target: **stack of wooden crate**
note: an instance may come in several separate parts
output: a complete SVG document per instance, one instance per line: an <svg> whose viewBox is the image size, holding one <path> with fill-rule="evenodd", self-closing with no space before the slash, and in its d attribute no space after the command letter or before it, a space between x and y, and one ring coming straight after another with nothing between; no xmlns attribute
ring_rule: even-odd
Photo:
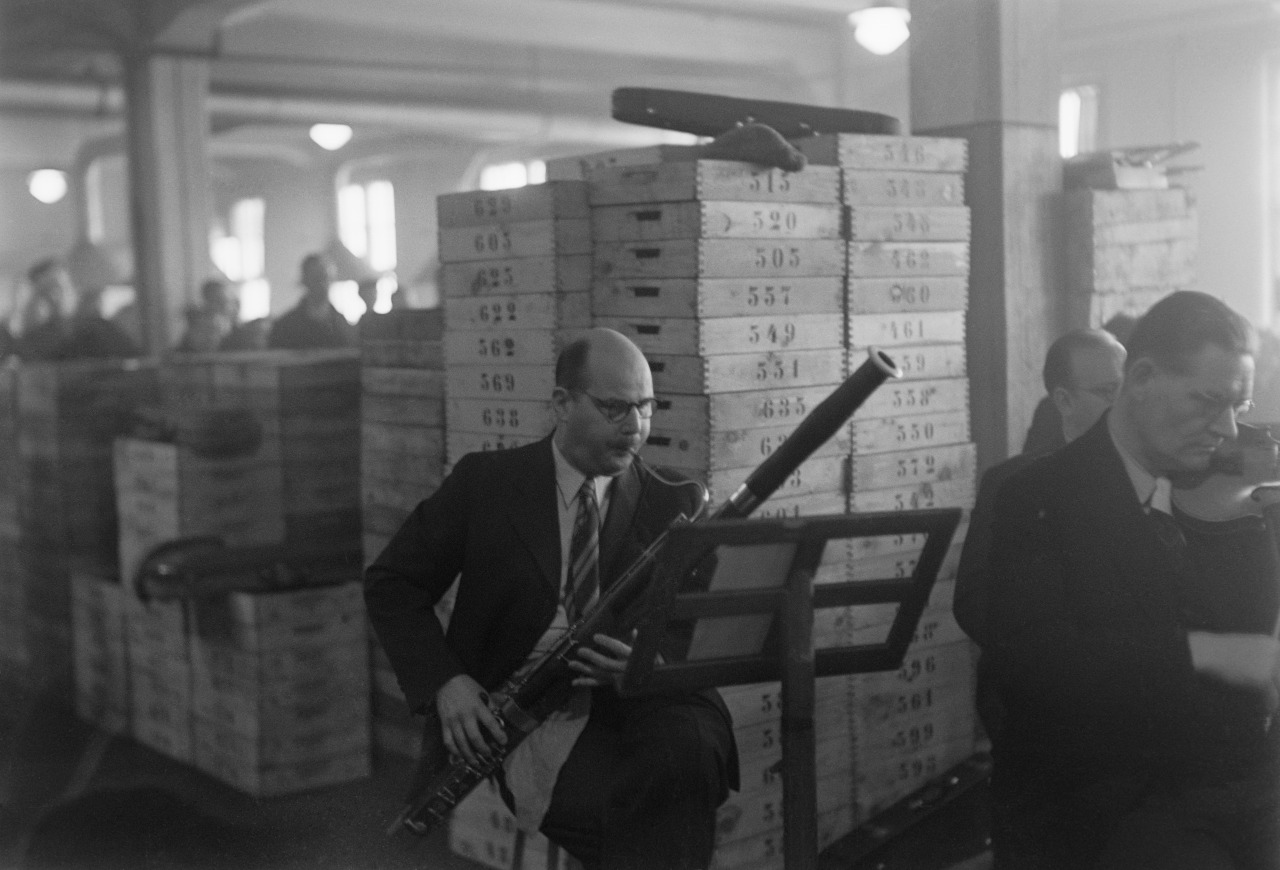
<svg viewBox="0 0 1280 870"><path fill-rule="evenodd" d="M75 685L74 708L80 718L111 734L127 734L130 730L130 698L126 641L126 614L128 590L113 577L77 570L72 576L72 619Z"/></svg>
<svg viewBox="0 0 1280 870"><path fill-rule="evenodd" d="M439 487L444 471L444 378L442 344L443 319L440 310L400 310L377 316L372 322L362 321L361 336L362 425L361 430L361 476L365 565L377 557L416 505ZM416 757L421 739L421 722L412 715L399 689L389 660L374 636L370 633L372 725L375 748L398 755ZM437 609L447 613L448 601Z"/></svg>
<svg viewBox="0 0 1280 870"><path fill-rule="evenodd" d="M21 683L26 682L28 663L24 630L25 598L21 573L18 567L19 525L18 472L16 394L17 373L14 365L0 365L0 672L4 679Z"/></svg>
<svg viewBox="0 0 1280 870"><path fill-rule="evenodd" d="M112 441L132 427L137 407L155 402L155 369L139 362L114 360L31 364L18 367L16 376L18 540L14 563L21 579L28 673L41 688L70 707L74 696L71 573L74 567L107 576L115 574L117 559L117 521L112 472Z"/></svg>
<svg viewBox="0 0 1280 870"><path fill-rule="evenodd" d="M495 870L580 870L581 863L541 834L529 834L518 829L514 817L507 808L494 782L490 780L483 783L462 803L456 808L451 818L448 837L450 848L453 852Z"/></svg>
<svg viewBox="0 0 1280 870"><path fill-rule="evenodd" d="M165 408L178 419L178 439L213 452L241 452L261 438L255 454L279 478L281 538L297 555L294 563L316 584L350 581L358 576L362 549L360 509L360 367L358 352L345 350L275 351L185 356L162 369Z"/></svg>
<svg viewBox="0 0 1280 870"><path fill-rule="evenodd" d="M188 608L181 602L143 602L134 595L126 595L124 604L128 691L130 698L130 730L134 739L173 759L189 764L194 760L191 723L192 685Z"/></svg>
<svg viewBox="0 0 1280 870"><path fill-rule="evenodd" d="M368 646L361 586L357 582L270 593L237 592L220 599L197 600L192 608L190 649L193 762L198 768L256 797L279 795L364 777L369 774L370 746Z"/></svg>
<svg viewBox="0 0 1280 870"><path fill-rule="evenodd" d="M585 182L563 181L506 191L461 193L438 197L439 241L446 329L445 335L447 459L451 465L468 452L527 444L547 434L554 425L550 407L556 357L566 333L591 325L589 296L591 240Z"/></svg>
<svg viewBox="0 0 1280 870"><path fill-rule="evenodd" d="M1118 314L1138 316L1169 291L1194 287L1198 227L1196 207L1191 194L1184 188L1173 187L1165 189L1075 190L1065 193L1066 273L1073 325L1099 327Z"/></svg>

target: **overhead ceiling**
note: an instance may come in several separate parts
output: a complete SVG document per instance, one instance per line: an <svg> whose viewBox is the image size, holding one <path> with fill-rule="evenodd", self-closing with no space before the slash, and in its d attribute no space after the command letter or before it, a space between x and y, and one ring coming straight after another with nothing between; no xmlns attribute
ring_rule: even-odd
<svg viewBox="0 0 1280 870"><path fill-rule="evenodd" d="M310 120L351 120L364 137L419 135L447 141L625 141L629 133L609 126L609 93L622 85L681 88L771 99L862 105L888 82L900 82L906 71L903 57L876 58L853 46L844 17L866 0L306 0L0 0L0 113L0 122L21 116L28 130L55 124L63 135L70 116L94 136L118 113L120 57L143 46L211 60L211 108L216 132L226 148L251 154L255 141L278 155ZM1274 20L1272 0L1059 0L1065 39L1103 39L1152 28L1197 28L1231 21Z"/></svg>

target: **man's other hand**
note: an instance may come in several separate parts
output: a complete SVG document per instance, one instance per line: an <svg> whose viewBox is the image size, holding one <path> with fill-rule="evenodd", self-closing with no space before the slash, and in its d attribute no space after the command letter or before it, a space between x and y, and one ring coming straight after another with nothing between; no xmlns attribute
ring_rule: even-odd
<svg viewBox="0 0 1280 870"><path fill-rule="evenodd" d="M1268 634L1220 633L1193 631L1188 636L1193 665L1197 671L1238 687L1255 689L1266 696L1268 709L1276 710L1280 689L1280 641Z"/></svg>
<svg viewBox="0 0 1280 870"><path fill-rule="evenodd" d="M488 695L480 684L466 674L459 674L447 682L438 690L436 698L437 711L440 718L444 745L451 754L464 758L468 763L477 764L480 757L490 755L490 741L505 745L507 739L502 727L488 706Z"/></svg>
<svg viewBox="0 0 1280 870"><path fill-rule="evenodd" d="M595 687L610 684L619 685L633 649L630 645L613 637L598 633L592 636L597 648L584 645L577 650L578 660L570 660L569 667L581 675L573 679L573 685L580 687Z"/></svg>

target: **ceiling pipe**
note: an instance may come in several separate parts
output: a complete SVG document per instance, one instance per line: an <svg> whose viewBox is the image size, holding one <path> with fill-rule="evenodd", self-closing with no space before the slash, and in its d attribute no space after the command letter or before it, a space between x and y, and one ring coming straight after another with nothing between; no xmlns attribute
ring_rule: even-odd
<svg viewBox="0 0 1280 870"><path fill-rule="evenodd" d="M320 121L341 121L355 126L369 125L427 132L459 139L487 142L532 141L547 143L576 143L618 148L691 140L687 135L572 114L558 114L413 103L388 103L279 96L261 96L212 92L206 101L211 120L247 123L284 123L304 125ZM124 115L124 92L120 86L0 80L0 111L35 112L103 117Z"/></svg>

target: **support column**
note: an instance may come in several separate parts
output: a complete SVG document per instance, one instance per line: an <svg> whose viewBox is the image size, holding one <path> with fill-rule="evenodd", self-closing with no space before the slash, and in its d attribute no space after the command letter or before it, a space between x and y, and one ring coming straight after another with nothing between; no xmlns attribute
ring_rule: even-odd
<svg viewBox="0 0 1280 870"><path fill-rule="evenodd" d="M1057 111L1060 90L1058 0L912 0L910 55L911 128L913 134L964 137L970 142L966 194L972 217L970 292L967 325L968 370L971 381L971 419L982 470L1019 450L1042 389L1041 373L1046 347L1067 325L1057 241L1060 235L1055 199L1061 190L1061 162L1058 152Z"/></svg>
<svg viewBox="0 0 1280 870"><path fill-rule="evenodd" d="M184 308L210 273L209 230L211 194L206 103L210 68L207 60L139 54L125 59L130 203L135 271L135 282L147 351L155 354L172 346L181 332Z"/></svg>

